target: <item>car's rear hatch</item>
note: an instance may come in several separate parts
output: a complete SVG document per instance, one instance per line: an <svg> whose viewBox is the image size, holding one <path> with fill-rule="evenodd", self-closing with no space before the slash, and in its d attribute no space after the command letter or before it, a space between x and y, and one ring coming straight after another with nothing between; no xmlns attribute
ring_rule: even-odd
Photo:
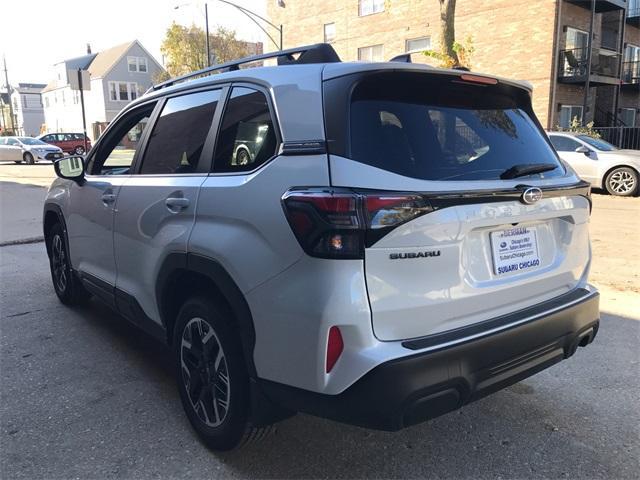
<svg viewBox="0 0 640 480"><path fill-rule="evenodd" d="M529 91L521 87L472 74L387 70L344 75L324 81L326 125L332 186L353 192L362 198L367 225L364 258L374 333L379 339L387 341L420 337L466 327L537 304L573 289L584 280L591 254L587 227L590 205L587 186L563 167L545 137L532 111Z"/></svg>

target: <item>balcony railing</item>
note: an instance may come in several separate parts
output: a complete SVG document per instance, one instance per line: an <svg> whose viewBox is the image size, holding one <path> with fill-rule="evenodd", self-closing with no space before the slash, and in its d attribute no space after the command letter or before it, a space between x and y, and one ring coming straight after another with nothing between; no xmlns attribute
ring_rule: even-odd
<svg viewBox="0 0 640 480"><path fill-rule="evenodd" d="M560 54L559 77L586 77L588 68L588 48L571 49L561 50ZM620 73L618 69L620 54L604 54L599 52L594 49L591 58L591 74L607 77L618 78Z"/></svg>
<svg viewBox="0 0 640 480"><path fill-rule="evenodd" d="M640 84L640 61L629 61L627 62L623 62L623 70L622 79L623 83L628 84Z"/></svg>

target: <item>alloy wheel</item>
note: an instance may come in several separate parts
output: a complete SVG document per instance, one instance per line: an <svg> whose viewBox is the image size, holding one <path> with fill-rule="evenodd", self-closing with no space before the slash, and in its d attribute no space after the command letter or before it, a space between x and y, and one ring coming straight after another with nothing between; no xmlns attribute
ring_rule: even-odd
<svg viewBox="0 0 640 480"><path fill-rule="evenodd" d="M68 280L67 275L67 257L63 241L60 235L56 234L53 238L52 243L52 261L53 277L57 288L59 292L66 292Z"/></svg>
<svg viewBox="0 0 640 480"><path fill-rule="evenodd" d="M201 318L193 318L187 322L182 334L180 352L180 357L183 383L192 407L202 422L210 427L217 427L224 421L228 414L230 402L230 383L228 366L224 351L220 342L211 325L205 320Z"/></svg>
<svg viewBox="0 0 640 480"><path fill-rule="evenodd" d="M611 174L609 181L609 185L611 190L618 194L627 194L635 189L636 184L636 180L634 176L629 172L624 170L618 170Z"/></svg>

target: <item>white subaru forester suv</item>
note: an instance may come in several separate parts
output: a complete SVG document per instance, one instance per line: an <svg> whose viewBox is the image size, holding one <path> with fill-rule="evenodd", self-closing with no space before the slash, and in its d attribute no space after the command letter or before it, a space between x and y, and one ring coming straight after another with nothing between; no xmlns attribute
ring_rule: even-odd
<svg viewBox="0 0 640 480"><path fill-rule="evenodd" d="M441 415L555 364L594 340L599 324L598 292L587 282L591 256L588 227L591 207L589 186L560 162L532 110L530 89L526 84L458 70L444 70L398 61L382 63L342 63L329 45L321 44L243 59L165 82L124 108L85 158L66 157L54 164L59 178L50 187L44 209L44 230L55 291L62 302L70 305L94 296L169 345L175 358L178 388L188 419L208 446L227 450L262 434L269 425L299 411L369 428L395 430ZM239 69L268 58L277 59L278 65ZM250 140L252 153L238 158L239 144Z"/></svg>

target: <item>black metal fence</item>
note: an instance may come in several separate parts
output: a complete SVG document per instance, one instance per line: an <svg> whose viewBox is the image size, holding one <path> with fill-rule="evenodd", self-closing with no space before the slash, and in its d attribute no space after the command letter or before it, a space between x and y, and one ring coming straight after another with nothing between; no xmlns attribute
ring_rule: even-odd
<svg viewBox="0 0 640 480"><path fill-rule="evenodd" d="M599 134L602 139L620 148L627 149L633 149L640 150L640 127L628 127L620 126L618 127L594 127L593 130Z"/></svg>

